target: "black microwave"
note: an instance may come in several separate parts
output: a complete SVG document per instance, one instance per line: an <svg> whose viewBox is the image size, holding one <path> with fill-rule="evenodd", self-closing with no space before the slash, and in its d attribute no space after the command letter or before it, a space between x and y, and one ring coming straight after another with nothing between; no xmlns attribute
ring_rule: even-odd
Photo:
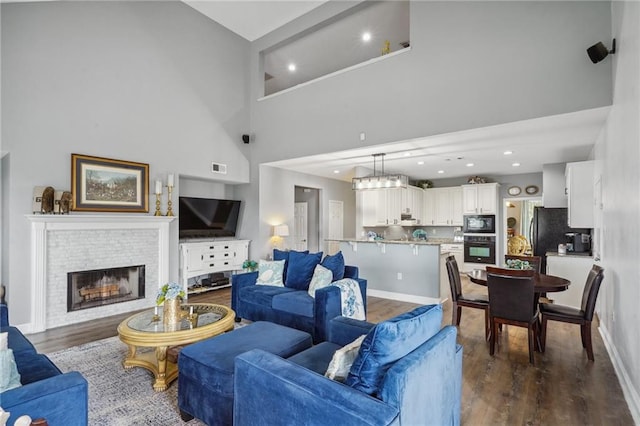
<svg viewBox="0 0 640 426"><path fill-rule="evenodd" d="M495 215L465 215L463 218L463 233L485 233L496 234L496 224Z"/></svg>

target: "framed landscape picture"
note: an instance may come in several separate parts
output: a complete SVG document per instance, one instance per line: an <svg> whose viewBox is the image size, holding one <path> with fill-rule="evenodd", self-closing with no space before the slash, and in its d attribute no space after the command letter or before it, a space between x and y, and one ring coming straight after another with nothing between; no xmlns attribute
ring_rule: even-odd
<svg viewBox="0 0 640 426"><path fill-rule="evenodd" d="M148 212L149 178L148 174L149 168L148 164L76 154L72 154L71 160L72 178L72 210L77 211L114 212Z"/></svg>

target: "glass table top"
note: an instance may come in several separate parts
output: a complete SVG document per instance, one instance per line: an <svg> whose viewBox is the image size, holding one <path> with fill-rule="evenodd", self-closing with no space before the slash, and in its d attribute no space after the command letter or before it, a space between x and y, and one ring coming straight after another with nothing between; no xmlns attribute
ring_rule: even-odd
<svg viewBox="0 0 640 426"><path fill-rule="evenodd" d="M224 306L214 305L192 304L184 304L181 307L183 313L181 321L170 329L165 330L163 322L163 307L159 306L135 315L127 321L127 326L132 329L137 331L155 333L173 332L181 330L188 330L214 323L225 317L229 312Z"/></svg>

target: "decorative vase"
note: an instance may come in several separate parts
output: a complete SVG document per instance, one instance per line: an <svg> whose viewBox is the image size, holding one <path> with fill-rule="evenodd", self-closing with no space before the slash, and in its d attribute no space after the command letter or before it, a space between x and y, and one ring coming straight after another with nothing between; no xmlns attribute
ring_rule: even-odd
<svg viewBox="0 0 640 426"><path fill-rule="evenodd" d="M176 298L177 299L168 299L164 301L163 316L163 323L165 326L173 329L181 320L181 309L180 307L181 303L180 299Z"/></svg>

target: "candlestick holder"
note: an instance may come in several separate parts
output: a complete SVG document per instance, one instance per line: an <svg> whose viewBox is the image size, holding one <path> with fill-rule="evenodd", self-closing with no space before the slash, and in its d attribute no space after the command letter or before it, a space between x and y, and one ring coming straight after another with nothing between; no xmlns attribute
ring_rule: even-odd
<svg viewBox="0 0 640 426"><path fill-rule="evenodd" d="M168 194L167 211L166 216L174 216L172 209L172 202L171 197L172 199L172 194L173 186L169 185L167 186L168 190Z"/></svg>
<svg viewBox="0 0 640 426"><path fill-rule="evenodd" d="M161 199L161 194L156 193L156 209L154 215L155 216L162 216L161 209L160 211Z"/></svg>

